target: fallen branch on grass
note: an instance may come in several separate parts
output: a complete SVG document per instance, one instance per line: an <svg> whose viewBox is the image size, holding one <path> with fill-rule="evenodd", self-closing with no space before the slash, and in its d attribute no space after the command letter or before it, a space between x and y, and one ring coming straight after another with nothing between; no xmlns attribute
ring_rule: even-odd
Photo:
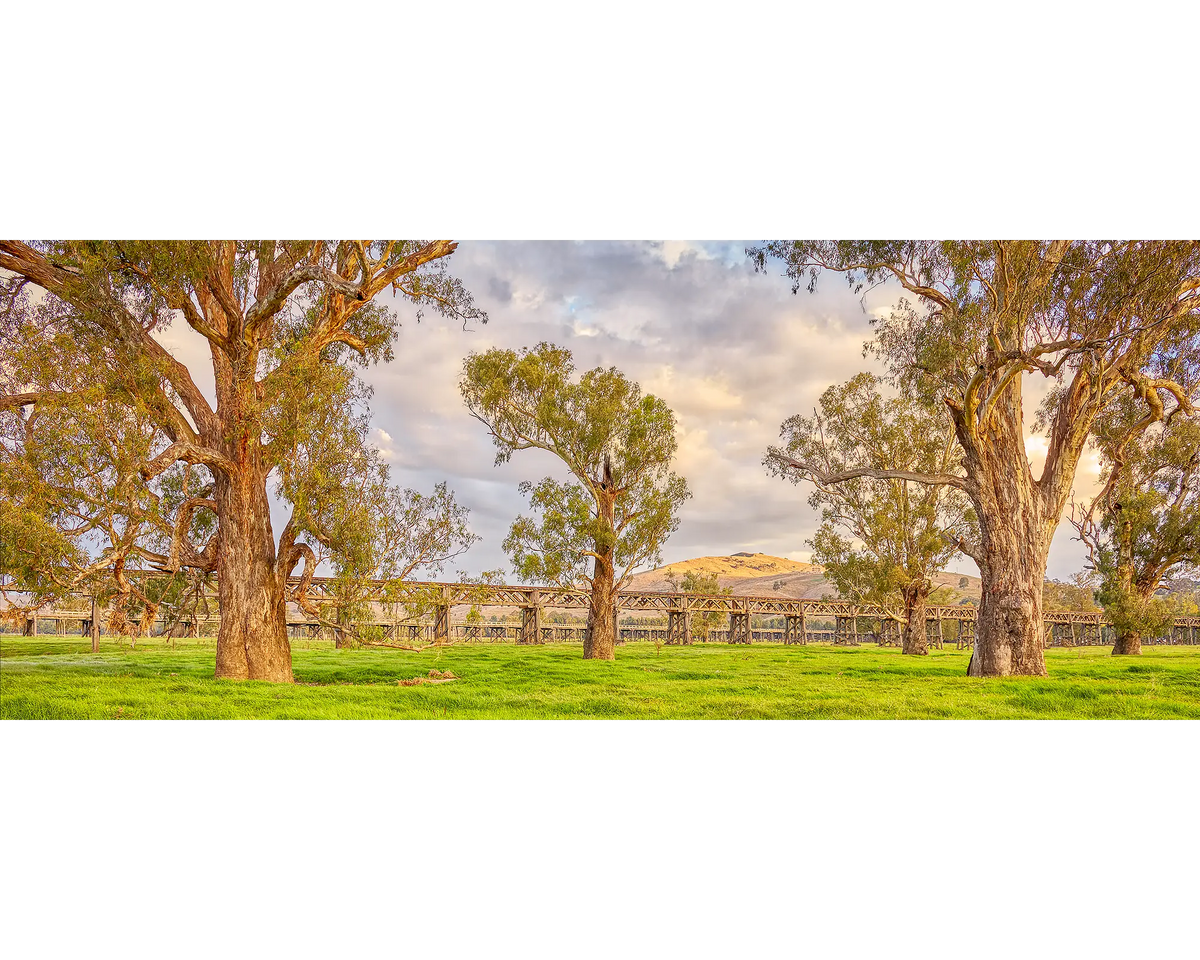
<svg viewBox="0 0 1200 960"><path fill-rule="evenodd" d="M429 671L428 677L417 677L410 679L396 680L397 685L402 686L410 686L451 682L458 679L451 671L439 671L435 669Z"/></svg>

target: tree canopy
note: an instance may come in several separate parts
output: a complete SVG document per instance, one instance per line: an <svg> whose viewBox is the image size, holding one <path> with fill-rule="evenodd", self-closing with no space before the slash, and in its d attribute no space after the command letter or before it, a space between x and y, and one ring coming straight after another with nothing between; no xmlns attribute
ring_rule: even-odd
<svg viewBox="0 0 1200 960"><path fill-rule="evenodd" d="M507 462L517 450L538 448L553 454L565 464L574 479L565 482L550 478L521 484L535 515L517 517L504 544L519 577L532 582L589 587L592 600L589 616L592 635L584 655L611 659L615 633L615 596L635 568L660 562L662 544L679 525L678 509L690 494L685 480L670 471L677 445L674 414L660 398L642 394L640 386L614 368L593 368L577 377L570 351L545 342L519 352L501 349L471 354L464 362L459 388L470 413L489 429L497 451L496 464Z"/></svg>

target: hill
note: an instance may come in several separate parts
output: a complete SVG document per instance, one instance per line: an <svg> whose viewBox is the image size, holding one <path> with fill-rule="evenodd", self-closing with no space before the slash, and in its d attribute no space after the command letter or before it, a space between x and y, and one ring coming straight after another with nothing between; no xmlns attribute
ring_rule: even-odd
<svg viewBox="0 0 1200 960"><path fill-rule="evenodd" d="M697 558L674 563L632 576L626 590L668 591L672 589L666 575L673 573L680 578L690 571L706 574L716 573L720 587L729 587L736 596L779 596L803 599L820 599L824 594L835 595L837 589L825 579L821 566L759 553L737 553L729 556ZM979 578L946 572L934 577L935 587L946 587L954 593L951 606L967 600L979 602L981 587Z"/></svg>

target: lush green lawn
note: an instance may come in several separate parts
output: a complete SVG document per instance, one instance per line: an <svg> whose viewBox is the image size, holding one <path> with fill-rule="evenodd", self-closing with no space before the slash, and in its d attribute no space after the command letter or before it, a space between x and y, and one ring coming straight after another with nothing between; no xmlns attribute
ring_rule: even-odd
<svg viewBox="0 0 1200 960"><path fill-rule="evenodd" d="M620 646L615 663L583 662L579 644L520 647L509 644L460 645L416 654L383 649L335 651L329 644L299 642L294 646L295 686L215 681L212 642L181 641L174 650L157 640L139 643L136 650L106 642L95 656L84 639L0 637L0 718L1036 718L1200 718L1200 647L1152 647L1139 658L1113 658L1106 647L1048 651L1049 679L977 680L965 676L967 653L948 649L922 658L904 658L895 649L859 648L706 645L656 648L651 642ZM439 685L400 686L397 680L426 675L432 669L452 671L459 679Z"/></svg>

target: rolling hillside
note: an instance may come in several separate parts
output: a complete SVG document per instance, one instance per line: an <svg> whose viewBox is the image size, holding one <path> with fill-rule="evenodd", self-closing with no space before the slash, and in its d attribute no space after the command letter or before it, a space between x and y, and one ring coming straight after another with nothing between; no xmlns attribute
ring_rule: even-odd
<svg viewBox="0 0 1200 960"><path fill-rule="evenodd" d="M627 586L627 590L668 591L672 589L666 574L673 573L681 577L691 570L709 575L716 572L720 586L730 588L735 595L780 596L795 598L817 599L826 594L835 595L836 589L824 579L821 566L763 554L736 553L730 556L698 558L674 563L632 576ZM955 595L952 605L967 599L978 603L980 595L980 579L955 573L942 573L935 578L935 586L950 588ZM958 586L965 578L966 586Z"/></svg>

